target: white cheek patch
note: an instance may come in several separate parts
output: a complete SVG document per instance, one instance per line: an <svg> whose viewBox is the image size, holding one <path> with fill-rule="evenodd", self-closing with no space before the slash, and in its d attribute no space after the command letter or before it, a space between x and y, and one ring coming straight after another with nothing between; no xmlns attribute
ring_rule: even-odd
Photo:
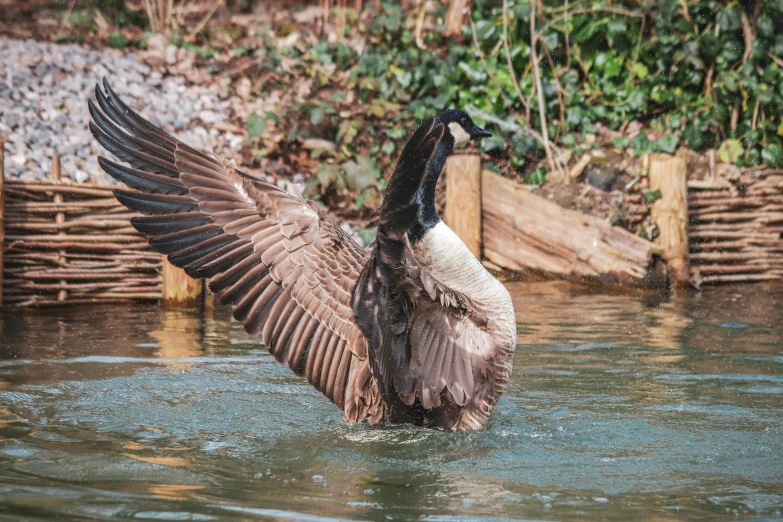
<svg viewBox="0 0 783 522"><path fill-rule="evenodd" d="M454 146L457 147L462 147L470 141L470 136L458 122L452 122L448 124L449 130L455 141Z"/></svg>

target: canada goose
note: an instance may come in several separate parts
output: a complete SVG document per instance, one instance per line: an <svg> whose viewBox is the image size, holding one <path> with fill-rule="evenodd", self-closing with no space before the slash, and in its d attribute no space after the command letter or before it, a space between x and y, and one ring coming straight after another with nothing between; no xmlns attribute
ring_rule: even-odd
<svg viewBox="0 0 783 522"><path fill-rule="evenodd" d="M195 278L211 278L210 286L220 303L233 306L233 314L250 334L259 334L274 357L314 385L344 412L347 423L410 423L432 428L463 430L482 428L508 383L516 335L513 306L508 292L479 262L456 235L439 218L435 210L435 184L452 148L491 134L475 125L465 112L450 110L426 120L408 142L390 179L380 211L376 242L369 253L362 249L313 202L305 200L296 186L289 192L241 172L232 161L221 160L187 146L129 109L104 81L89 102L91 131L100 144L131 167L99 157L102 169L132 190L115 190L118 201L143 215L130 221L137 230L149 238L150 246Z"/></svg>

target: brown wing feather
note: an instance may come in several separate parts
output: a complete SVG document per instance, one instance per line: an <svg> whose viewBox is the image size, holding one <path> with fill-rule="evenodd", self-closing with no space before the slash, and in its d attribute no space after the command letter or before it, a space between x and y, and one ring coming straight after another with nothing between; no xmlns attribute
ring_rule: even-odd
<svg viewBox="0 0 783 522"><path fill-rule="evenodd" d="M101 158L101 168L133 190L115 192L120 202L146 216L131 221L137 230L149 238L152 248L167 255L169 260L195 278L212 278L210 285L220 303L232 305L235 318L242 321L247 331L260 336L278 361L287 363L296 374L302 375L344 411L347 420L354 423L370 415L377 421L383 413L377 389L369 374L366 339L353 320L351 294L368 255L311 202L252 177L175 139L128 108L104 82L103 88L96 86L97 105L90 99L91 130L96 139L130 167Z"/></svg>
<svg viewBox="0 0 783 522"><path fill-rule="evenodd" d="M442 392L447 389L457 405L464 406L474 394L476 383L481 382L487 370L487 362L482 354L490 353L492 345L491 335L462 310L451 307L443 307L437 302L421 298L414 318L410 333L411 355L410 373L416 380L415 389L422 402L422 406L429 409L440 405Z"/></svg>

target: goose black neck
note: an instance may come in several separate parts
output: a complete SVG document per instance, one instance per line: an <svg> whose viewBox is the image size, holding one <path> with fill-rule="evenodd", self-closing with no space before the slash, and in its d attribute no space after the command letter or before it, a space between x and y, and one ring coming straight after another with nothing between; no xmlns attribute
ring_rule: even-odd
<svg viewBox="0 0 783 522"><path fill-rule="evenodd" d="M433 228L441 221L436 211L435 202L436 185L446 161L453 148L453 138L447 134L438 144L430 161L427 165L424 180L414 196L414 201L420 204L420 210L417 221L408 231L408 238L411 244L417 243L427 231Z"/></svg>

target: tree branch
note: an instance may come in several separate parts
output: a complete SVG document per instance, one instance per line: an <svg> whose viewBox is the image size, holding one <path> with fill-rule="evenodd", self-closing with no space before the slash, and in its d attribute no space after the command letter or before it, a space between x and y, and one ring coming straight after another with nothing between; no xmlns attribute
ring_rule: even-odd
<svg viewBox="0 0 783 522"><path fill-rule="evenodd" d="M503 0L503 43L510 75L516 93L520 101L523 105L525 109L526 126L529 127L531 118L530 101L526 98L523 95L520 88L513 65L508 42L508 32L507 28L508 24L507 9L507 0Z"/></svg>
<svg viewBox="0 0 783 522"><path fill-rule="evenodd" d="M541 130L546 157L551 171L556 172L559 177L563 173L562 169L556 166L550 146L547 126L545 102L536 49L538 36L535 30L537 0L532 0L531 5L530 21L531 45L531 60L533 68L533 74L537 92ZM506 4L506 0L504 0L504 5Z"/></svg>

